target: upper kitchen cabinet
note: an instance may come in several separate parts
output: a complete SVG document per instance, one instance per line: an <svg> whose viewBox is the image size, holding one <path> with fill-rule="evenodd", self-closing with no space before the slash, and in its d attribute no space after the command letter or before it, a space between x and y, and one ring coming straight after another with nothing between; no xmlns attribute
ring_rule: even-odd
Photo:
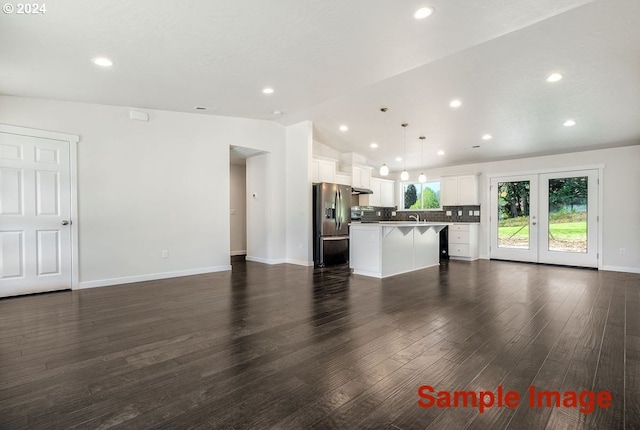
<svg viewBox="0 0 640 430"><path fill-rule="evenodd" d="M477 173L472 175L464 175L452 177L443 177L441 181L441 202L442 206L471 205L479 205L478 186L478 177Z"/></svg>
<svg viewBox="0 0 640 430"><path fill-rule="evenodd" d="M335 183L343 185L347 185L351 186L351 176L347 173L337 171L335 174Z"/></svg>
<svg viewBox="0 0 640 430"><path fill-rule="evenodd" d="M325 182L332 183L336 182L336 161L319 157L313 157L312 162L312 182L315 183Z"/></svg>
<svg viewBox="0 0 640 430"><path fill-rule="evenodd" d="M350 170L352 174L351 178L353 182L350 184L354 187L365 188L371 188L371 168L364 166L352 165Z"/></svg>
<svg viewBox="0 0 640 430"><path fill-rule="evenodd" d="M373 206L391 207L395 206L394 193L395 183L394 181L372 177L370 180L370 188L374 193L370 195L366 195L368 198L368 205ZM360 198L364 197L364 195Z"/></svg>

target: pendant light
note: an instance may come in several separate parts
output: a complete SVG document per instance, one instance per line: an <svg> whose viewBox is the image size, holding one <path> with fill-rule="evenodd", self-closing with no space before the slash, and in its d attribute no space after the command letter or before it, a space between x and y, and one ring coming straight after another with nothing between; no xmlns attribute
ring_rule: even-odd
<svg viewBox="0 0 640 430"><path fill-rule="evenodd" d="M422 141L421 148L421 165L425 166L424 165L423 157L424 149L424 144L425 136L421 136L418 138ZM425 183L427 179L425 174L422 171L419 176L418 181L421 183Z"/></svg>
<svg viewBox="0 0 640 430"><path fill-rule="evenodd" d="M403 128L403 144L404 150L403 165L403 170L400 177L402 181L407 181L409 178L409 174L407 170L406 169L406 128L408 125L408 123L402 123L401 125Z"/></svg>
<svg viewBox="0 0 640 430"><path fill-rule="evenodd" d="M385 162L380 168L379 171L380 176L388 176L389 174L389 169ZM379 110L383 113L386 113L388 110L388 108L384 107Z"/></svg>

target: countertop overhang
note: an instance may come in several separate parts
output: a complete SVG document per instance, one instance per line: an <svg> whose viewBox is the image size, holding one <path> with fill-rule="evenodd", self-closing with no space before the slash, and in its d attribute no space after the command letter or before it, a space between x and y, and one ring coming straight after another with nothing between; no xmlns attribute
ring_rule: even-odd
<svg viewBox="0 0 640 430"><path fill-rule="evenodd" d="M422 221L418 222L414 221L380 221L376 222L353 222L349 225L356 226L366 226L405 227L435 226L444 226L453 225L453 222L430 222Z"/></svg>
<svg viewBox="0 0 640 430"><path fill-rule="evenodd" d="M414 221L379 221L381 222L350 223L350 227L357 228L381 228L385 237L394 229L398 229L402 231L407 232L413 229L417 229L421 234L431 229L438 233L447 226L454 224L450 222L426 222L422 221L418 222Z"/></svg>

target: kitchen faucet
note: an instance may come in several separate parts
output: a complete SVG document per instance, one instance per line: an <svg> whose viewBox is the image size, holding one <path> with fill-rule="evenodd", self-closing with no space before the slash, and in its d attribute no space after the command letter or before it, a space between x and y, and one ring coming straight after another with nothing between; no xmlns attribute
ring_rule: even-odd
<svg viewBox="0 0 640 430"><path fill-rule="evenodd" d="M414 214L416 215L411 215L410 214L409 219L413 219L417 222L419 222L420 221L419 216L418 214Z"/></svg>

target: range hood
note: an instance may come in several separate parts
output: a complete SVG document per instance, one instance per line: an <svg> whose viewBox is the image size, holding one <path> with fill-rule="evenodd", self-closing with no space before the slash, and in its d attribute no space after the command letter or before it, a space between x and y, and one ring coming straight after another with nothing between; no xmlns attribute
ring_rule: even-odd
<svg viewBox="0 0 640 430"><path fill-rule="evenodd" d="M352 195L371 194L373 194L373 191L369 189L365 188L356 187L352 187Z"/></svg>

